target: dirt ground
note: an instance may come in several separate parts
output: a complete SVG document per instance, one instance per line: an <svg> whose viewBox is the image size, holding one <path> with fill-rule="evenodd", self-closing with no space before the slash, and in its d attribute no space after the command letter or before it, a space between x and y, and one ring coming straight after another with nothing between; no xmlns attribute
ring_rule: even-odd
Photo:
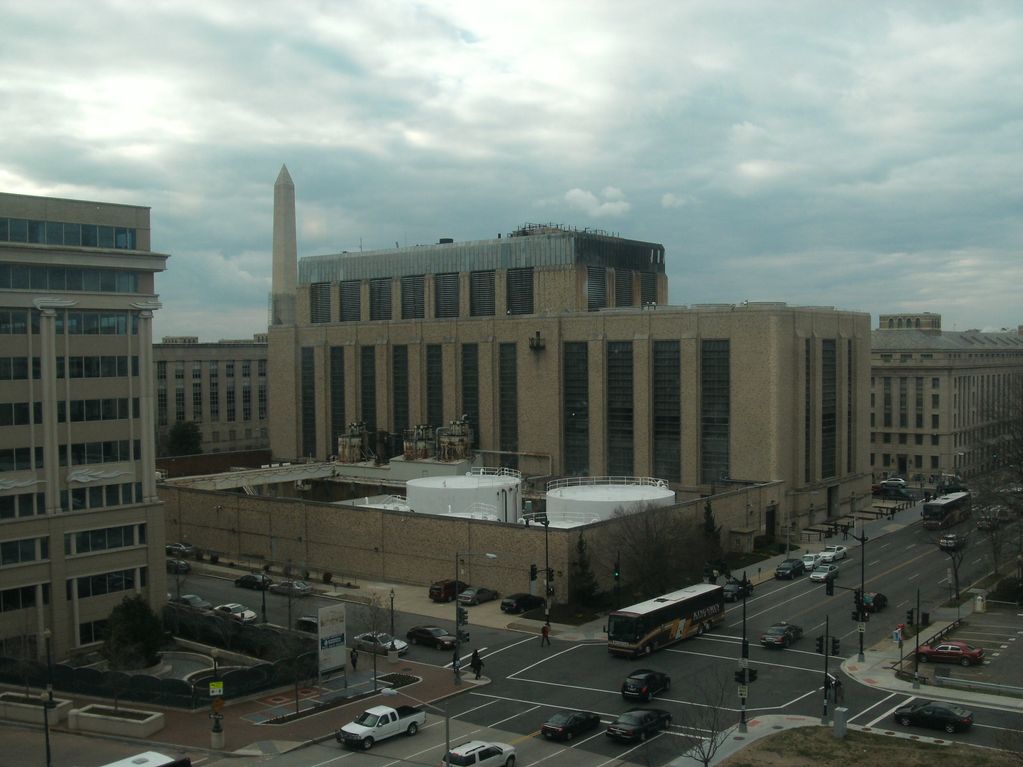
<svg viewBox="0 0 1023 767"><path fill-rule="evenodd" d="M845 739L836 739L829 727L805 727L780 732L758 740L725 761L721 762L719 767L819 767L839 764L843 767L877 767L881 765L896 765L900 767L932 767L937 764L964 765L971 767L1022 767L1023 754L1003 752L960 745L945 746L919 742L913 740L850 730ZM1017 743L1015 748L1020 748L1023 743Z"/></svg>

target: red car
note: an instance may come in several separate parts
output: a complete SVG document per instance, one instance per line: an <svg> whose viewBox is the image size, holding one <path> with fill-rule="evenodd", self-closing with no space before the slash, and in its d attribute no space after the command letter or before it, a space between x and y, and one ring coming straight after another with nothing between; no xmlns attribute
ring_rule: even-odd
<svg viewBox="0 0 1023 767"><path fill-rule="evenodd" d="M916 653L920 662L948 662L957 663L963 666L978 665L983 663L983 648L973 646L963 641L951 640L946 640L933 645L921 645Z"/></svg>

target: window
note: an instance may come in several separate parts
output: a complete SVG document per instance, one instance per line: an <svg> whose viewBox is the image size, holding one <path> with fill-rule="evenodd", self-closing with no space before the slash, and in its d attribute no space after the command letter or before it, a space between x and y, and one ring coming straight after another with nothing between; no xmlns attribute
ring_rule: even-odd
<svg viewBox="0 0 1023 767"><path fill-rule="evenodd" d="M938 409L940 402L940 395L935 393L931 397L931 409Z"/></svg>
<svg viewBox="0 0 1023 767"><path fill-rule="evenodd" d="M427 423L432 426L437 427L444 425L443 406L444 397L443 380L443 355L442 346L438 344L431 344L426 346L426 397Z"/></svg>
<svg viewBox="0 0 1023 767"><path fill-rule="evenodd" d="M79 623L79 646L87 645L104 641L106 636L108 622L106 618L94 621Z"/></svg>
<svg viewBox="0 0 1023 767"><path fill-rule="evenodd" d="M345 410L345 384L344 347L332 346L330 350L330 381L329 385L330 397L330 427L331 441L329 447L330 452L337 451L339 438L344 434L346 425ZM265 400L265 387L261 386L262 395Z"/></svg>
<svg viewBox="0 0 1023 767"><path fill-rule="evenodd" d="M939 435L931 435L931 445L934 446L939 446L940 444L940 439Z"/></svg>
<svg viewBox="0 0 1023 767"><path fill-rule="evenodd" d="M423 275L401 276L401 303L402 319L423 319L425 315L425 279Z"/></svg>
<svg viewBox="0 0 1023 767"><path fill-rule="evenodd" d="M821 478L829 478L837 475L837 364L836 341L832 339L822 339L821 345Z"/></svg>
<svg viewBox="0 0 1023 767"><path fill-rule="evenodd" d="M361 282L357 280L347 280L341 282L341 313L340 317L342 322L356 322L361 320Z"/></svg>
<svg viewBox="0 0 1023 767"><path fill-rule="evenodd" d="M472 431L472 447L478 447L480 427L479 389L479 361L478 346L474 344L462 344L462 412L468 417L468 421Z"/></svg>
<svg viewBox="0 0 1023 767"><path fill-rule="evenodd" d="M940 379L937 377L933 377L931 380L931 388L935 389L940 388Z"/></svg>
<svg viewBox="0 0 1023 767"><path fill-rule="evenodd" d="M633 355L632 342L608 342L606 367L607 375L607 436L608 474L615 476L630 476L634 474L634 410L633 379Z"/></svg>
<svg viewBox="0 0 1023 767"><path fill-rule="evenodd" d="M931 456L931 469L935 469L935 470L939 469L939 457L935 455L936 456Z"/></svg>
<svg viewBox="0 0 1023 767"><path fill-rule="evenodd" d="M517 428L518 416L517 381L517 345L513 343L500 343L499 350L499 442L501 451L512 452L518 451L518 432ZM518 468L517 456L501 456L501 465L510 468Z"/></svg>
<svg viewBox="0 0 1023 767"><path fill-rule="evenodd" d="M49 559L48 544L48 538L28 538L16 540L8 540L0 542L0 567L3 567Z"/></svg>
<svg viewBox="0 0 1023 767"><path fill-rule="evenodd" d="M729 476L730 466L729 460L730 412L730 342L726 340L704 340L701 344L701 383L700 402L701 432L700 436L701 452L701 482L710 483Z"/></svg>
<svg viewBox="0 0 1023 767"><path fill-rule="evenodd" d="M236 419L236 392L233 385L229 385L226 391L226 413L228 422L234 422Z"/></svg>
<svg viewBox="0 0 1023 767"><path fill-rule="evenodd" d="M939 414L934 413L936 414L932 414L931 421L931 429L939 429Z"/></svg>
<svg viewBox="0 0 1023 767"><path fill-rule="evenodd" d="M409 426L409 404L408 347L404 345L393 345L392 350L392 372L393 422L393 431L398 434L402 434Z"/></svg>
<svg viewBox="0 0 1023 767"><path fill-rule="evenodd" d="M507 313L511 315L525 315L534 313L534 280L532 267L507 269L506 294Z"/></svg>
<svg viewBox="0 0 1023 767"><path fill-rule="evenodd" d="M201 382L194 382L192 386L192 420L197 423L202 422L202 387Z"/></svg>
<svg viewBox="0 0 1023 767"><path fill-rule="evenodd" d="M0 591L0 612L6 612L36 607L37 585L28 585ZM42 597L44 605L49 605L50 599L49 584L42 584Z"/></svg>
<svg viewBox="0 0 1023 767"><path fill-rule="evenodd" d="M330 298L331 286L329 282L311 284L309 291L310 313L310 323L329 323L331 320L331 313Z"/></svg>
<svg viewBox="0 0 1023 767"><path fill-rule="evenodd" d="M804 481L809 482L813 479L814 473L813 447L814 441L813 416L813 383L814 375L813 340L808 338L804 340L804 383L803 392L804 396L803 417L803 443Z"/></svg>
<svg viewBox="0 0 1023 767"><path fill-rule="evenodd" d="M460 315L459 306L460 299L459 290L459 273L446 273L434 275L435 300L434 313L435 318L456 318Z"/></svg>
<svg viewBox="0 0 1023 767"><path fill-rule="evenodd" d="M588 348L586 342L567 342L563 346L564 392L563 408L564 414L563 432L565 473L570 476L586 476L589 472L588 362Z"/></svg>
<svg viewBox="0 0 1023 767"><path fill-rule="evenodd" d="M587 294L587 310L590 311L606 308L607 302L606 268L597 266L587 266L587 282L586 286Z"/></svg>
<svg viewBox="0 0 1023 767"><path fill-rule="evenodd" d="M677 340L655 341L653 347L653 400L652 404L653 432L653 462L654 476L673 482L681 482L681 367L680 344Z"/></svg>
<svg viewBox="0 0 1023 767"><path fill-rule="evenodd" d="M495 271L476 271L470 273L470 316L495 316Z"/></svg>
<svg viewBox="0 0 1023 767"><path fill-rule="evenodd" d="M316 423L317 417L315 403L315 364L314 347L301 347L300 376L300 405L302 432L301 436L303 456L316 456Z"/></svg>
<svg viewBox="0 0 1023 767"><path fill-rule="evenodd" d="M392 320L391 278L378 278L370 280L370 320Z"/></svg>
<svg viewBox="0 0 1023 767"><path fill-rule="evenodd" d="M615 272L614 278L615 294L615 306L620 307L628 307L633 305L633 272L624 269L620 269Z"/></svg>
<svg viewBox="0 0 1023 767"><path fill-rule="evenodd" d="M376 349L372 346L360 346L361 419L369 433L373 434L377 429L376 402Z"/></svg>

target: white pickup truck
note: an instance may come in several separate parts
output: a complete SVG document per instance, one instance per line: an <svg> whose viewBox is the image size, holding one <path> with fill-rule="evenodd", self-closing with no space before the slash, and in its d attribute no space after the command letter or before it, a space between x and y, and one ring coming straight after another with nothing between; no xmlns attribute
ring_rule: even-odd
<svg viewBox="0 0 1023 767"><path fill-rule="evenodd" d="M400 706L396 708L385 706L375 706L364 711L353 721L343 726L336 734L337 741L345 746L367 750L371 748L374 743L402 733L409 736L414 736L425 721L425 713L420 709L409 706Z"/></svg>

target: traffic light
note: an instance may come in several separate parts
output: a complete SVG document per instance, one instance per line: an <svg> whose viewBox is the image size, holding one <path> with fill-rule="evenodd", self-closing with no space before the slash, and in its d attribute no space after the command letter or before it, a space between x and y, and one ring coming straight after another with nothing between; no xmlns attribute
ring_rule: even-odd
<svg viewBox="0 0 1023 767"><path fill-rule="evenodd" d="M834 595L834 582L831 578L825 581L826 591L826 595L830 596Z"/></svg>
<svg viewBox="0 0 1023 767"><path fill-rule="evenodd" d="M530 581L535 581L538 576L538 568L536 564L531 564L530 569Z"/></svg>
<svg viewBox="0 0 1023 767"><path fill-rule="evenodd" d="M468 612L466 608L462 607L456 607L456 625L460 626L468 624Z"/></svg>
<svg viewBox="0 0 1023 767"><path fill-rule="evenodd" d="M907 610L906 615L906 619L907 625L914 625L914 616L915 610L911 608L911 609Z"/></svg>
<svg viewBox="0 0 1023 767"><path fill-rule="evenodd" d="M734 679L736 683L741 684L745 683L744 673L744 669L737 669L734 673Z"/></svg>
<svg viewBox="0 0 1023 767"><path fill-rule="evenodd" d="M620 580L620 560L616 558L613 568L613 576L616 582Z"/></svg>
<svg viewBox="0 0 1023 767"><path fill-rule="evenodd" d="M840 653L840 641L838 637L831 637L831 656L838 656Z"/></svg>
<svg viewBox="0 0 1023 767"><path fill-rule="evenodd" d="M816 652L820 654L824 654L824 646L825 638L822 634L821 636L816 637L815 644L816 642Z"/></svg>
<svg viewBox="0 0 1023 767"><path fill-rule="evenodd" d="M858 621L857 622L861 620L859 610L855 610L851 611L851 620L856 621Z"/></svg>
<svg viewBox="0 0 1023 767"><path fill-rule="evenodd" d="M862 592L859 588L854 591L854 605L859 609L862 604Z"/></svg>
<svg viewBox="0 0 1023 767"><path fill-rule="evenodd" d="M747 669L748 674L747 679L748 682L752 682L756 681L758 673L758 669L754 669Z"/></svg>
<svg viewBox="0 0 1023 767"><path fill-rule="evenodd" d="M750 683L756 681L758 673L757 669L748 668L744 669L740 668L734 672L734 679L737 683L742 684Z"/></svg>

